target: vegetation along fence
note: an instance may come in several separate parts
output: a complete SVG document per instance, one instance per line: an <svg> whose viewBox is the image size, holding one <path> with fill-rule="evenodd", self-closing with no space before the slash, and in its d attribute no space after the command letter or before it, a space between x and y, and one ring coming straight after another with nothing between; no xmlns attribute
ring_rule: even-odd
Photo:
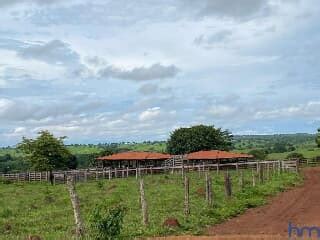
<svg viewBox="0 0 320 240"><path fill-rule="evenodd" d="M126 178L130 176L134 176L138 179L141 175L165 173L181 173L183 177L185 172L196 171L200 174L209 171L215 171L219 174L219 171L228 170L252 169L258 173L262 169L268 174L272 171L298 171L299 160L287 160L285 161L259 161L235 163L215 164L186 165L166 167L151 167L116 169L86 169L66 171L57 171L53 172L53 179L54 183L66 183L68 175L69 176L73 177L76 182L92 180L122 178ZM35 182L48 181L50 180L50 176L49 172L27 172L24 173L0 174L0 178L11 181Z"/></svg>

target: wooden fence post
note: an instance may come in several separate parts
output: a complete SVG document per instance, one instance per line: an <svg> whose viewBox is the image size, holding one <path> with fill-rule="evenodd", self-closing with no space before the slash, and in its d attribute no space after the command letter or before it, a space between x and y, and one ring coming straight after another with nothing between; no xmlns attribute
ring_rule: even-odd
<svg viewBox="0 0 320 240"><path fill-rule="evenodd" d="M109 168L108 175L109 180L111 180L112 176L111 168L110 170Z"/></svg>
<svg viewBox="0 0 320 240"><path fill-rule="evenodd" d="M147 203L145 197L144 187L144 183L143 179L140 179L140 198L142 213L142 222L144 226L147 226L148 224L148 212Z"/></svg>
<svg viewBox="0 0 320 240"><path fill-rule="evenodd" d="M208 176L208 173L206 173L205 178L206 179L205 183L207 184L205 184L206 188L205 186L206 190L206 200L208 204L208 205L212 205L212 180L210 176Z"/></svg>
<svg viewBox="0 0 320 240"><path fill-rule="evenodd" d="M280 159L278 162L278 174L281 175L282 169L280 168L282 168Z"/></svg>
<svg viewBox="0 0 320 240"><path fill-rule="evenodd" d="M272 165L272 175L275 175L275 162L273 162Z"/></svg>
<svg viewBox="0 0 320 240"><path fill-rule="evenodd" d="M136 179L138 179L138 168L135 169L136 175Z"/></svg>
<svg viewBox="0 0 320 240"><path fill-rule="evenodd" d="M259 180L260 184L264 182L264 168L262 164L259 164Z"/></svg>
<svg viewBox="0 0 320 240"><path fill-rule="evenodd" d="M236 170L238 176L239 174L239 166L237 162L236 164Z"/></svg>
<svg viewBox="0 0 320 240"><path fill-rule="evenodd" d="M184 163L182 159L181 173L183 179L184 177Z"/></svg>
<svg viewBox="0 0 320 240"><path fill-rule="evenodd" d="M252 186L255 187L256 185L256 173L254 169L252 169Z"/></svg>
<svg viewBox="0 0 320 240"><path fill-rule="evenodd" d="M67 181L67 185L70 196L71 201L74 213L75 222L76 226L76 236L77 238L81 238L84 234L84 226L81 218L80 211L80 206L79 199L76 193L75 189L75 185L74 181L73 176L68 176Z"/></svg>
<svg viewBox="0 0 320 240"><path fill-rule="evenodd" d="M219 175L219 161L217 164L217 170L216 168L217 172L217 175Z"/></svg>
<svg viewBox="0 0 320 240"><path fill-rule="evenodd" d="M229 172L226 172L224 176L225 190L226 197L229 198L232 196L232 190L231 181L230 177Z"/></svg>
<svg viewBox="0 0 320 240"><path fill-rule="evenodd" d="M185 193L184 200L184 212L187 217L190 213L189 198L189 178L186 176L185 175L184 182Z"/></svg>
<svg viewBox="0 0 320 240"><path fill-rule="evenodd" d="M270 178L270 174L269 163L266 163L267 170L266 173L266 179L268 182Z"/></svg>
<svg viewBox="0 0 320 240"><path fill-rule="evenodd" d="M209 198L209 193L208 178L208 174L206 171L205 176L205 193L206 195L205 196L207 202Z"/></svg>
<svg viewBox="0 0 320 240"><path fill-rule="evenodd" d="M240 172L239 179L239 186L242 191L244 187L244 177L242 169Z"/></svg>
<svg viewBox="0 0 320 240"><path fill-rule="evenodd" d="M209 175L208 184L209 192L208 199L208 203L211 207L213 203L213 195L212 184L212 180L210 176Z"/></svg>

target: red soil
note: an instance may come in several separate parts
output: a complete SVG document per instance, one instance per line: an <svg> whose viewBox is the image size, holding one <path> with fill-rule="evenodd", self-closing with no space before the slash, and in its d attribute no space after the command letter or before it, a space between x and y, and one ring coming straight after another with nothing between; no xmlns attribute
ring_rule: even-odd
<svg viewBox="0 0 320 240"><path fill-rule="evenodd" d="M176 228L174 227L179 227L180 225L177 219L175 218L169 218L165 220L163 224L164 226L169 227Z"/></svg>
<svg viewBox="0 0 320 240"><path fill-rule="evenodd" d="M244 239L288 239L288 223L289 221L296 226L316 226L320 227L320 167L312 168L304 169L305 182L304 185L280 194L271 200L270 203L264 206L248 210L244 214L218 225L208 228L206 232L209 236L203 237L180 236L174 237L168 237L162 238L171 240L186 239L194 240L196 239L229 240Z"/></svg>

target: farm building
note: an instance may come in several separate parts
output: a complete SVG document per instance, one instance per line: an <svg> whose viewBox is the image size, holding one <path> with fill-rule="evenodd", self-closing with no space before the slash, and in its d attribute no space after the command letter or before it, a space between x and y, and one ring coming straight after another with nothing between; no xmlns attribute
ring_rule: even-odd
<svg viewBox="0 0 320 240"><path fill-rule="evenodd" d="M193 164L200 164L204 163L209 164L214 164L218 162L220 163L229 162L235 162L246 161L253 158L253 156L251 155L246 154L229 152L225 151L213 150L209 150L211 151L201 151L190 153L185 155L185 160L188 164L192 165Z"/></svg>
<svg viewBox="0 0 320 240"><path fill-rule="evenodd" d="M119 168L123 168L130 167L128 168L145 167L162 166L165 160L170 159L172 155L159 153L149 152L137 152L131 151L133 152L127 152L119 153L107 156L97 158L100 164L99 165L104 167Z"/></svg>
<svg viewBox="0 0 320 240"><path fill-rule="evenodd" d="M173 166L181 165L183 159L183 163L187 165L208 164L246 161L252 158L252 156L247 154L233 153L224 151L212 150L210 151L203 151L195 152L183 155L172 155L159 153L149 152L125 152L97 158L99 164L98 165L102 167L123 168L130 167L128 168L145 167Z"/></svg>

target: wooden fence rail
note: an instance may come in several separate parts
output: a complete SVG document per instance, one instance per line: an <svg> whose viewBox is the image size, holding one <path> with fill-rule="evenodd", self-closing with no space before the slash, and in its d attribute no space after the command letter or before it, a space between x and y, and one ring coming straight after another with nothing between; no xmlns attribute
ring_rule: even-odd
<svg viewBox="0 0 320 240"><path fill-rule="evenodd" d="M138 178L142 175L165 173L173 173L178 172L183 174L184 172L197 171L200 175L208 171L216 171L218 175L220 171L227 170L235 170L238 172L242 169L254 169L258 175L260 167L261 168L267 169L267 172L272 171L292 170L297 171L299 162L295 160L293 161L266 161L246 162L218 164L210 164L188 165L164 167L147 167L135 168L113 169L84 169L65 171L57 171L53 172L54 183L65 183L68 176L72 176L76 182L84 182L90 180L121 178L125 178L131 176ZM0 178L12 181L33 182L49 181L49 172L28 172L24 173L18 173L0 174Z"/></svg>

